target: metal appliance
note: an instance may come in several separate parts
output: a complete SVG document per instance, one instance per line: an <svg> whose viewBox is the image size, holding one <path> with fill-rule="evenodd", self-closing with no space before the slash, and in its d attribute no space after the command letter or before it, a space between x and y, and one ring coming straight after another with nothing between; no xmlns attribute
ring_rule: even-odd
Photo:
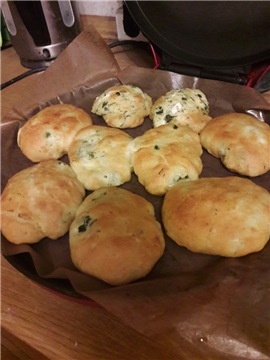
<svg viewBox="0 0 270 360"><path fill-rule="evenodd" d="M35 1L1 1L1 8L11 40L12 44L20 59L22 65L28 68L35 69L49 66L51 63L60 53L81 31L81 25L79 13L76 2L62 0L58 1Z"/></svg>

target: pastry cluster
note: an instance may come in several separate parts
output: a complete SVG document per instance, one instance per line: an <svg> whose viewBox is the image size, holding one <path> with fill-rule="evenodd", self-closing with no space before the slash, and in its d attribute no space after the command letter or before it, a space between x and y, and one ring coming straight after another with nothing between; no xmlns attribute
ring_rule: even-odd
<svg viewBox="0 0 270 360"><path fill-rule="evenodd" d="M153 205L143 197L118 187L130 181L133 171L138 181L152 195L163 197L161 216L164 229L170 239L194 252L231 257L243 256L261 250L269 240L270 206L270 193L249 179L238 176L254 177L262 175L270 170L270 126L248 115L237 113L225 114L211 119L209 113L209 104L205 94L197 89L175 89L167 92L153 102L151 97L135 85L116 85L106 90L95 99L92 105L92 113L103 118L106 125L95 125L90 115L80 108L67 104L50 105L30 118L18 131L17 142L23 154L35 164L21 171L10 178L1 195L1 231L7 240L15 244L34 243L46 238L55 240L68 233L71 257L74 264L79 270L113 285L119 285L131 282L146 276L162 256L165 248L165 241L161 224L156 220ZM203 168L202 154L204 149L218 159L235 175L221 178L200 178ZM133 137L124 130L139 127L147 117L153 128ZM68 164L60 159L67 154Z"/></svg>

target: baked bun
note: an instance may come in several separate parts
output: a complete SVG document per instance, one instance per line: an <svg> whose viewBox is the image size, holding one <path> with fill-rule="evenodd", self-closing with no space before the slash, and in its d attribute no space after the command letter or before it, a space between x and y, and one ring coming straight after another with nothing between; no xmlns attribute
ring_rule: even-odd
<svg viewBox="0 0 270 360"><path fill-rule="evenodd" d="M11 242L15 244L30 243L35 243L46 237L54 240L62 236L68 232L70 224L74 218L77 210L83 199L85 194L85 190L78 180L69 165L57 160L47 160L19 172L10 178L1 196L2 234Z"/></svg>
<svg viewBox="0 0 270 360"><path fill-rule="evenodd" d="M79 208L75 218L70 227L70 248L72 261L77 268L84 273L91 275L104 281L112 285L119 285L131 282L147 275L152 269L164 251L165 243L160 224L156 221L154 211L153 205L140 196L123 189L115 187L105 187L91 193L84 201Z"/></svg>
<svg viewBox="0 0 270 360"><path fill-rule="evenodd" d="M234 172L252 177L264 174L270 169L270 129L269 125L249 115L238 113L230 113L212 119L204 128L200 135L202 146L212 155L221 159L222 163L230 170Z"/></svg>
<svg viewBox="0 0 270 360"><path fill-rule="evenodd" d="M92 124L92 119L85 111L70 104L60 104L50 106L42 110L32 117L19 129L17 139L18 145L24 155L32 161L37 162L50 159L59 159L66 153L75 134L82 128Z"/></svg>
<svg viewBox="0 0 270 360"><path fill-rule="evenodd" d="M238 177L226 177L222 178L202 178L196 181L181 183L176 185L168 191L165 197L162 209L162 217L164 226L169 237L178 244L185 247L194 252L218 255L229 257L238 257L251 253L260 251L265 246L269 239L270 215L269 211L270 197L267 190L257 185L250 180Z"/></svg>
<svg viewBox="0 0 270 360"><path fill-rule="evenodd" d="M95 190L104 186L118 186L130 180L132 171L128 146L132 138L126 133L119 129L111 128L104 126L92 125L79 131L73 141L68 152L71 167L76 173L78 178L87 190Z"/></svg>
<svg viewBox="0 0 270 360"><path fill-rule="evenodd" d="M92 108L92 112L103 117L105 121L109 126L119 128L133 128L137 127L143 123L145 117L149 115L150 109L152 105L152 99L137 86L127 85L116 85L108 89L95 99Z"/></svg>
<svg viewBox="0 0 270 360"><path fill-rule="evenodd" d="M183 88L185 89L174 89L159 97L152 106L149 117L153 120L154 128L171 122L181 125L187 125L195 132L199 133L211 118L209 115L209 103L204 93L197 89Z"/></svg>
<svg viewBox="0 0 270 360"><path fill-rule="evenodd" d="M202 153L202 148L200 142L199 135L193 131L187 126L179 126L175 124L167 124L147 131L142 135L134 139L131 144L132 161L132 165L140 183L144 186L149 193L156 195L163 195L172 186L179 181L196 180L202 170L202 162L200 156Z"/></svg>

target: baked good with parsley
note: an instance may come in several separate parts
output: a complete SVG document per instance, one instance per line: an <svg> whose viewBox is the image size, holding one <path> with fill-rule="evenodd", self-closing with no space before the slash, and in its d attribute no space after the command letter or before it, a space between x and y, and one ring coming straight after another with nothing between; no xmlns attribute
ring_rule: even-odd
<svg viewBox="0 0 270 360"><path fill-rule="evenodd" d="M211 120L204 128L200 135L202 145L208 152L222 161L226 168L233 172L251 177L262 175L270 170L270 128L268 124L261 121L250 115L239 113L229 113L217 117Z"/></svg>
<svg viewBox="0 0 270 360"><path fill-rule="evenodd" d="M195 132L199 133L211 118L209 115L209 103L204 93L198 89L184 88L182 89L174 89L167 92L156 100L151 108L150 117L153 121L153 126L157 127L171 122L180 125L187 125Z"/></svg>
<svg viewBox="0 0 270 360"><path fill-rule="evenodd" d="M159 223L155 218L154 208L151 203L140 196L129 191L116 187L105 187L95 191L87 196L79 208L75 218L70 227L69 239L71 256L73 263L81 272L91 275L112 285L122 285L136 280L146 276L152 269L163 254L165 246L164 236Z"/></svg>
<svg viewBox="0 0 270 360"><path fill-rule="evenodd" d="M109 88L96 98L92 107L92 112L103 117L104 120L109 126L117 128L133 128L137 127L143 123L145 118L149 115L150 109L152 105L152 101L151 97L140 89L139 87L131 85L117 85Z"/></svg>
<svg viewBox="0 0 270 360"><path fill-rule="evenodd" d="M166 193L170 187L178 182L194 180L198 179L203 167L201 159L202 150L199 135L192 130L187 126L181 126L170 123L147 131L142 135L135 138L130 145L131 160L134 171L137 176L139 181L146 189L150 193L154 195L162 195Z"/></svg>
<svg viewBox="0 0 270 360"><path fill-rule="evenodd" d="M162 208L162 220L168 236L178 244L187 248L193 252L224 256L227 257L238 257L262 250L269 239L270 221L269 212L270 196L268 191L252 182L251 180L234 176L219 178L202 178L195 181L180 183L169 189L165 196Z"/></svg>
<svg viewBox="0 0 270 360"><path fill-rule="evenodd" d="M66 154L75 134L82 128L92 124L92 120L89 114L83 110L70 104L58 104L49 106L40 111L29 119L18 131L17 142L19 147L25 156L33 162L37 162L50 159L58 159Z"/></svg>
<svg viewBox="0 0 270 360"><path fill-rule="evenodd" d="M77 210L85 195L85 190L77 178L70 166L58 160L47 160L22 170L10 178L1 195L1 230L6 239L14 244L35 243L46 237L55 240L67 233L70 225L74 218Z"/></svg>
<svg viewBox="0 0 270 360"><path fill-rule="evenodd" d="M128 146L132 139L129 135L122 130L105 126L91 125L79 131L76 135L69 149L68 154L70 165L76 174L79 180L87 190L95 190L104 186L118 186L130 180L132 171L129 151Z"/></svg>

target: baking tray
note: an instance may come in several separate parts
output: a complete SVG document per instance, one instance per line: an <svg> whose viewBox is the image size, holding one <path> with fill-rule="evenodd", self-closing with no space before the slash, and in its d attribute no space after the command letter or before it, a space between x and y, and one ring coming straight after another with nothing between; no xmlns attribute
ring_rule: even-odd
<svg viewBox="0 0 270 360"><path fill-rule="evenodd" d="M124 286L112 287L93 277L83 274L76 270L70 261L67 235L56 241L45 239L34 245L12 245L3 236L1 240L2 253L14 267L37 283L60 294L64 294L75 300L78 295L94 301L137 331L156 341L160 334L169 333L172 340L177 344L184 343L190 354L196 354L197 358L228 358L241 359L241 352L246 351L247 359L266 359L269 352L268 309L268 294L270 269L269 265L270 243L262 251L240 258L227 258L193 253L175 243L166 237L166 251L149 275L144 278ZM20 170L33 164L24 157L17 146L16 140L19 127L32 115L47 105L61 102L72 103L90 113L93 101L97 95L110 86L118 83L138 85L155 100L171 88L200 88L206 95L210 104L210 115L215 116L233 111L246 112L252 109L262 121L270 106L257 91L243 86L185 76L164 71L130 67L113 75L107 71L92 74L91 79L86 79L85 73L77 74L75 80L79 82L67 92L59 93L61 82L54 81L59 76L65 81L70 81L70 76L66 79L60 71L74 74L73 66L78 61L67 61L64 56L63 60L67 67L63 67L61 60L58 67L50 67L40 83L40 94L45 95L43 90L56 95L45 101L40 97L33 100L33 104L24 102L18 105L1 123L2 148L2 166L1 179L3 188L10 177ZM154 205L157 219L161 221L161 210L162 198L148 194L133 173L131 181L121 186L146 198ZM204 165L202 176L225 176L233 174L223 167L220 161L204 151L202 158ZM147 117L143 125L126 131L135 137L153 126ZM251 179L269 190L270 182L270 173ZM81 57L82 49L86 46L81 37L75 52L71 51L69 56ZM94 123L105 126L104 120L92 113ZM88 56L87 61L97 69L99 63L90 62ZM47 82L50 75L50 87ZM237 348L230 345L237 343Z"/></svg>

